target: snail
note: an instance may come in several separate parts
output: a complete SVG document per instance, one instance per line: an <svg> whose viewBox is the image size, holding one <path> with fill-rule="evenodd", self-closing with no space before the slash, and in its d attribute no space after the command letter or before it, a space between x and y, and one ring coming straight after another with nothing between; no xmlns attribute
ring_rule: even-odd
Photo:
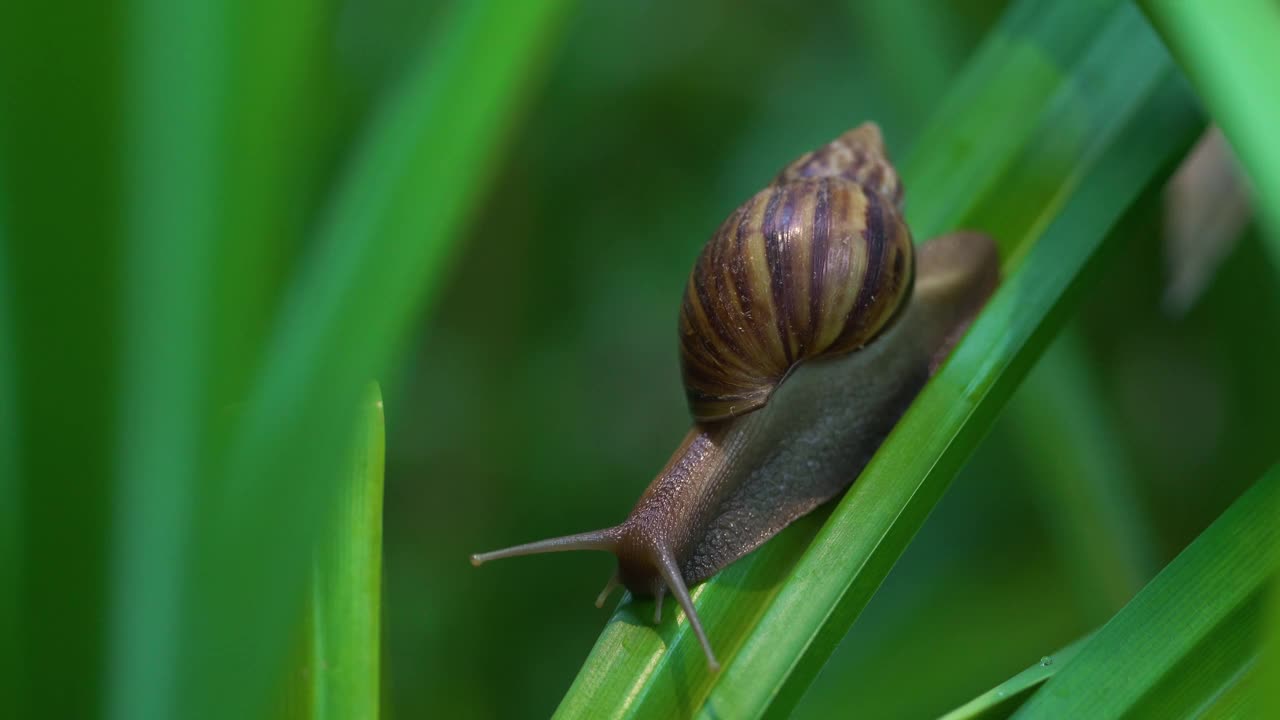
<svg viewBox="0 0 1280 720"><path fill-rule="evenodd" d="M518 555L575 550L605 550L617 556L617 569L595 603L599 608L619 584L639 596L655 596L655 623L660 621L663 596L669 592L683 609L713 672L720 667L687 591L768 540L786 526L849 487L923 385L937 369L998 283L998 257L994 243L984 234L957 231L915 247L902 215L902 185L886 154L879 127L868 122L786 166L769 185L735 210L711 237L698 258L687 283L679 316L681 369L694 426L622 524L471 556L472 565Z"/></svg>

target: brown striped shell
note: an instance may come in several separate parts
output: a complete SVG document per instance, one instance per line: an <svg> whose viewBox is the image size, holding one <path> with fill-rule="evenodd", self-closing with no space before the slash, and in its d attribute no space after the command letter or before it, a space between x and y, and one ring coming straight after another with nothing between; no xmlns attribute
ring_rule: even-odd
<svg viewBox="0 0 1280 720"><path fill-rule="evenodd" d="M784 168L773 182L733 212L708 241L695 265L685 291L680 318L682 372L689 404L697 421L711 421L740 415L761 407L794 366L806 360L857 351L889 327L909 298L914 275L913 241L901 213L902 186L885 153L879 129L870 122L848 132L821 149L808 153Z"/></svg>

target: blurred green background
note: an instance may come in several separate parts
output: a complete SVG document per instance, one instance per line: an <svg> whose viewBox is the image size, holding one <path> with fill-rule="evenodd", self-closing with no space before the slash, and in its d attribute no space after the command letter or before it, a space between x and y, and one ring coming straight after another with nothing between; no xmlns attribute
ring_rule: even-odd
<svg viewBox="0 0 1280 720"><path fill-rule="evenodd" d="M506 130L496 156L476 158L472 174L486 182L454 248L443 250L441 284L422 290L412 332L379 362L387 430L383 557L382 698L384 717L517 718L551 715L610 615L591 603L613 568L605 555L564 554L470 567L472 552L614 524L622 518L688 429L675 343L678 301L695 255L720 221L788 161L868 119L882 125L892 156L903 157L970 54L1006 6L993 0L815 1L579 2L560 15L496 125ZM943 713L1101 625L1276 460L1280 399L1280 289L1258 230L1247 230L1187 312L1166 310L1162 193L1156 187L1124 217L1104 275L1018 392L800 705L797 717L921 717ZM120 437L118 409L131 406L125 336L115 327L140 279L128 252L135 197L126 186L137 148L120 140L145 103L122 89L137 52L127 10L104 4L70 21L13 6L0 19L4 106L0 106L0 288L0 338L1 430L21 449L6 453L11 535L21 626L3 628L23 650L0 673L52 716L96 716L107 704L111 639L144 631L110 626L119 517L128 488L111 447ZM224 18L235 66L241 44L280 61L271 75L248 65L223 86L242 93L242 142L223 191L248 214L203 225L238 238L240 254L218 276L232 307L216 331L245 340L217 345L208 363L227 367L200 407L216 429L240 405L276 317L264 309L289 301L292 278L316 252L363 129L378 122L382 99L443 45L459 3L395 0L313 3L296 0L273 9L269 23L243 26ZM1074 523L1063 506L1095 503L1100 495L1127 533L1122 549L1089 544L1106 531ZM280 537L306 537L317 508L301 494L282 503ZM219 460L192 470L194 491L175 507L217 505ZM278 588L253 586L243 602L278 602L278 618L296 612L288 572ZM178 228L214 206L168 207ZM81 680L60 697L54 668ZM176 183L190 159L174 138ZM314 438L319 466L334 434ZM439 198L425 194L405 202L429 209ZM471 162L431 147L448 163Z"/></svg>

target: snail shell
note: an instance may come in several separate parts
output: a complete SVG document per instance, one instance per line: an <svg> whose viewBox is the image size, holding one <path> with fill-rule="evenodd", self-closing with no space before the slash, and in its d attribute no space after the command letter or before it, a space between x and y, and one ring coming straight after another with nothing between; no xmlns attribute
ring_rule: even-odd
<svg viewBox="0 0 1280 720"><path fill-rule="evenodd" d="M912 238L900 212L901 186L885 156L879 130L866 124L792 163L770 184L733 212L708 241L689 278L680 313L681 365L688 402L696 421L713 421L746 413L763 406L787 373L804 360L852 352L870 342L896 319L910 294L914 265Z"/></svg>

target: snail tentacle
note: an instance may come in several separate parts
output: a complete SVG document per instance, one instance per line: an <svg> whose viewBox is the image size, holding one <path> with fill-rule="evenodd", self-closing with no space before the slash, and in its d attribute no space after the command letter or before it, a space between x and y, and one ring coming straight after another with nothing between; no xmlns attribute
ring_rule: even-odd
<svg viewBox="0 0 1280 720"><path fill-rule="evenodd" d="M532 542L489 552L470 555L471 565L478 567L484 563L493 560L519 556L556 552L583 550L594 550L610 552L616 552L621 528L613 527L604 529Z"/></svg>
<svg viewBox="0 0 1280 720"><path fill-rule="evenodd" d="M711 673L719 670L719 665L692 601L687 588L681 576L677 563L669 552L664 552L658 559L658 567L666 586L674 596L684 611L688 620L704 651Z"/></svg>

